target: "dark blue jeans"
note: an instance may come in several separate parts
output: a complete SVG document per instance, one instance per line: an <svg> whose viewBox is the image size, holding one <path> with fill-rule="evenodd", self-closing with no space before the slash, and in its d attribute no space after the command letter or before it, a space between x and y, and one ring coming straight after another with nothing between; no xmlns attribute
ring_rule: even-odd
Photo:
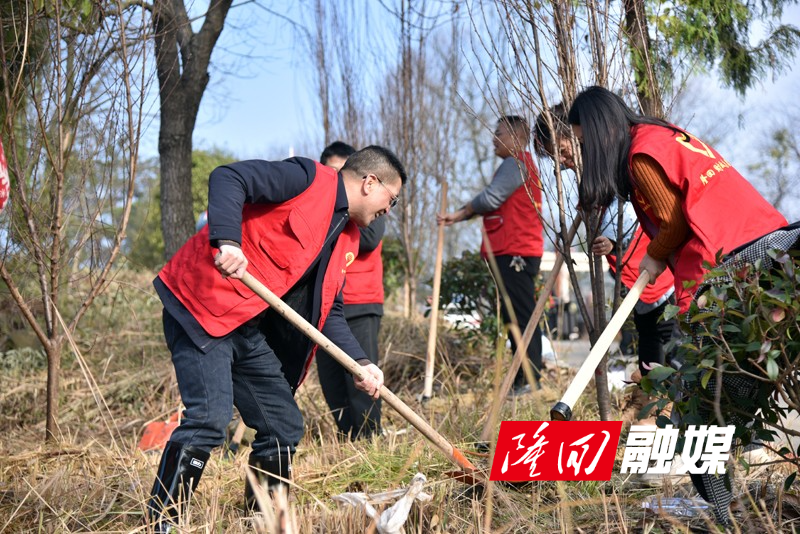
<svg viewBox="0 0 800 534"><path fill-rule="evenodd" d="M163 317L165 337L170 350L185 411L180 426L172 433L171 440L186 445L190 445L209 452L224 442L226 428L232 417L235 404L247 426L256 430L256 438L252 445L253 455L264 456L293 453L304 432L302 415L293 397L292 390L281 369L281 363L258 328L258 320L253 320L239 327L207 353L203 353L191 340L179 323L165 310Z"/></svg>

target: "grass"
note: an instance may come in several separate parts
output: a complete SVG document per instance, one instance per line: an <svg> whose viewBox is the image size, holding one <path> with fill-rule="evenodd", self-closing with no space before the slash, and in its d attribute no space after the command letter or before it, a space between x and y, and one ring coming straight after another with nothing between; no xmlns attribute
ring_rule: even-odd
<svg viewBox="0 0 800 534"><path fill-rule="evenodd" d="M75 353L64 354L58 441L44 445L44 389L46 373L35 353L0 353L0 496L0 532L150 532L142 519L159 456L135 448L147 422L165 419L178 408L179 396L160 327L160 305L149 286L151 275L127 273L97 304L98 312L88 317L75 344L93 379L82 373ZM294 462L294 484L288 501L276 503L269 513L252 518L241 510L247 453L246 445L232 460L215 450L191 505L184 515L183 532L256 532L341 533L376 532L374 521L362 510L334 501L331 497L346 492L378 493L406 487L417 471L428 477L424 491L432 496L430 502L413 504L405 528L410 533L686 532L711 530L709 522L645 515L640 503L652 495L681 496L693 494L691 486L638 487L632 477L621 476L618 463L611 481L574 483L536 482L521 490L490 483L482 492L447 476L453 467L443 455L387 406L383 412L385 436L354 443L338 441L314 373L298 392L298 401L306 417L306 433ZM381 337L388 386L480 467L488 470L489 458L471 452L481 433L490 404L495 367L492 342L443 331L438 341L439 364L434 398L422 406L416 399L422 391L428 322L385 317ZM796 489L784 493L780 484L786 474L778 468L775 477L738 475L737 487L756 486L762 497L738 499L734 532L792 532L797 529L800 504ZM504 405L502 419L543 420L570 380L570 370L550 368L543 390ZM576 419L597 419L591 390L576 407Z"/></svg>

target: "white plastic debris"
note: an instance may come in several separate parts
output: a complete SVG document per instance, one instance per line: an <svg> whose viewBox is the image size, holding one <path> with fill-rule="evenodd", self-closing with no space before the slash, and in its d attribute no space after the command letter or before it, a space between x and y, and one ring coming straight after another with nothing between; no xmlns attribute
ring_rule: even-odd
<svg viewBox="0 0 800 534"><path fill-rule="evenodd" d="M408 516L412 504L415 500L426 502L431 500L432 496L421 491L427 479L423 474L417 473L413 478L408 488L371 495L355 492L344 493L331 497L336 501L356 507L363 506L367 515L375 521L379 534L405 534L403 527ZM399 497L398 501L379 515L372 505L391 501Z"/></svg>
<svg viewBox="0 0 800 534"><path fill-rule="evenodd" d="M707 514L710 512L710 504L699 499L681 498L670 498L658 496L650 496L642 502L642 508L657 513L661 513L671 515L677 517L697 517L704 513Z"/></svg>
<svg viewBox="0 0 800 534"><path fill-rule="evenodd" d="M542 335L542 350L541 354L544 362L548 363L557 364L558 362L557 356L553 346L549 339L544 335Z"/></svg>

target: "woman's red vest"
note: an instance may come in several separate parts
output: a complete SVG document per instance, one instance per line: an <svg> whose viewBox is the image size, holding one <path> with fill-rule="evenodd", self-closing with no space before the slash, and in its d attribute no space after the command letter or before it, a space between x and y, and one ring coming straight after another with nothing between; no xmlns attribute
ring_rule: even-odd
<svg viewBox="0 0 800 534"><path fill-rule="evenodd" d="M356 304L383 304L384 300L383 271L383 265L381 256L382 242L372 251L362 253L357 256L354 262L347 267L346 283L343 292L343 297L345 305Z"/></svg>
<svg viewBox="0 0 800 534"><path fill-rule="evenodd" d="M632 288L639 276L639 265L644 257L650 240L642 231L641 226L636 229L628 248L623 255L622 270L620 277L623 285L628 289ZM646 285L640 297L640 301L650 304L657 302L674 284L674 278L670 271L666 269L657 279L655 283ZM608 253L607 258L612 273L616 274L616 256Z"/></svg>
<svg viewBox="0 0 800 534"><path fill-rule="evenodd" d="M2 212L8 198L9 192L9 179L6 160L3 149L2 143L0 141L0 212Z"/></svg>
<svg viewBox="0 0 800 534"><path fill-rule="evenodd" d="M242 215L242 250L248 261L248 272L281 298L299 280L319 254L331 223L338 185L338 172L317 162L315 178L307 190L291 200L278 204L245 204ZM189 240L163 268L158 276L196 319L208 334L217 337L224 336L265 310L269 306L239 280L223 278L214 265L214 255L218 252L209 244L209 231L207 225ZM349 222L337 240L325 273L322 287L320 320L317 327L321 330L337 295L343 286L346 266L354 260L358 250L359 234L356 224Z"/></svg>
<svg viewBox="0 0 800 534"><path fill-rule="evenodd" d="M539 215L542 205L542 191L538 170L529 152L523 152L517 156L517 160L524 163L527 173L527 181L519 186L498 209L483 214L483 224L494 256L505 255L531 257L541 257L543 253L543 226ZM481 257L487 257L486 245L481 245Z"/></svg>
<svg viewBox="0 0 800 534"><path fill-rule="evenodd" d="M715 265L718 251L726 254L738 246L787 225L786 219L755 190L752 185L713 149L698 139L686 133L654 125L637 125L632 128L632 142L629 152L629 166L635 154L648 154L662 167L673 186L680 194L683 214L689 226L689 239L667 260L675 276L676 298L682 311L686 311L704 273L703 261ZM660 222L655 215L649 202L637 187L636 177L632 175L633 203L644 231L652 238L658 233ZM696 282L688 287L684 288L684 282Z"/></svg>

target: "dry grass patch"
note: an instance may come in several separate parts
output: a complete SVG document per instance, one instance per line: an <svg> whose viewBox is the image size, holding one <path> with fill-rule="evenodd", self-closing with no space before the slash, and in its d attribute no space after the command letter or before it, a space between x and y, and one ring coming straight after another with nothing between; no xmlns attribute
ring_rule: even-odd
<svg viewBox="0 0 800 534"><path fill-rule="evenodd" d="M0 533L47 532L150 532L144 523L145 505L155 474L158 455L135 449L146 422L165 419L177 408L179 400L168 354L160 335L160 306L149 289L150 275L132 275L104 300L101 317L90 317L79 344L99 389L92 392L71 355L64 358L59 442L42 446L45 372L41 367L17 367L0 372ZM375 493L406 487L417 471L428 477L425 491L434 497L430 502L413 504L405 529L410 533L686 532L709 527L705 521L645 516L640 502L652 495L683 496L692 492L690 487L643 488L616 473L609 482L562 483L538 482L519 489L495 483L482 490L455 481L446 474L454 468L444 456L387 406L383 412L386 435L353 443L338 440L314 373L297 394L308 429L295 459L293 491L277 517L263 516L255 519L242 511L247 445L232 460L215 450L190 506L183 516L183 532L272 532L281 523L299 533L349 533L376 532L365 512L333 501L332 496L348 491ZM472 453L485 423L492 396L494 362L492 342L449 332L441 334L438 344L443 364L437 367L435 397L423 406L417 399L422 390L427 323L390 316L384 319L381 340L388 386L482 468L488 471L490 458ZM761 495L741 500L736 514L739 532L791 532L800 513L800 500L795 493L784 493L772 478ZM501 419L546 420L550 409L570 380L571 370L548 368L543 390L504 404ZM589 390L575 408L576 419L597 419L593 392Z"/></svg>

